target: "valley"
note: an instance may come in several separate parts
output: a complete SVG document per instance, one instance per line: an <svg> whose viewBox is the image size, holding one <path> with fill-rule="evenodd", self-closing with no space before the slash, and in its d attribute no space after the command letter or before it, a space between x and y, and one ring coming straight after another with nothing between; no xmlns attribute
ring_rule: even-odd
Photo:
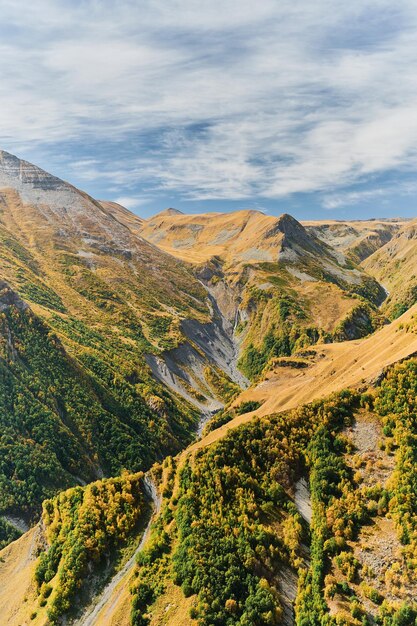
<svg viewBox="0 0 417 626"><path fill-rule="evenodd" d="M142 220L116 202L97 201L75 187L5 152L0 152L0 624L7 626L266 626L413 625L417 619L416 593L417 547L416 473L417 311L415 288L414 220L393 219L346 222L300 222L286 214L276 217L250 210L227 213L185 214L172 208Z"/></svg>

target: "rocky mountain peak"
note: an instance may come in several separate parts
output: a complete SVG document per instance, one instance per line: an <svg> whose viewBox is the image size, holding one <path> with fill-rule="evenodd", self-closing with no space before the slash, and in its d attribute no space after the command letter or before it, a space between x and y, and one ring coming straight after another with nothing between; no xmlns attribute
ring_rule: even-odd
<svg viewBox="0 0 417 626"><path fill-rule="evenodd" d="M300 234L307 235L307 233L305 229L300 222L298 222L295 218L288 214L284 212L278 219L279 229L286 235L292 237Z"/></svg>
<svg viewBox="0 0 417 626"><path fill-rule="evenodd" d="M69 185L60 179L48 173L40 168L5 151L0 150L0 186L7 186L26 185L43 190L58 189Z"/></svg>
<svg viewBox="0 0 417 626"><path fill-rule="evenodd" d="M277 218L277 219L273 226L266 232L265 237L268 238L272 238L281 233L284 235L282 243L283 247L289 246L293 243L309 248L314 245L313 238L308 233L302 224L289 214L284 214Z"/></svg>
<svg viewBox="0 0 417 626"><path fill-rule="evenodd" d="M152 216L151 220L167 217L170 217L178 215L183 215L185 214L181 211L177 209L173 208L166 208L166 209Z"/></svg>
<svg viewBox="0 0 417 626"><path fill-rule="evenodd" d="M10 216L14 224L33 223L33 235L41 233L44 239L46 231L50 231L50 239L57 237L62 240L74 237L83 237L87 242L116 243L121 250L130 248L131 233L128 228L114 218L111 212L87 194L79 190L70 184L36 166L5 151L0 151L0 187L3 191L3 213L1 219L7 226Z"/></svg>

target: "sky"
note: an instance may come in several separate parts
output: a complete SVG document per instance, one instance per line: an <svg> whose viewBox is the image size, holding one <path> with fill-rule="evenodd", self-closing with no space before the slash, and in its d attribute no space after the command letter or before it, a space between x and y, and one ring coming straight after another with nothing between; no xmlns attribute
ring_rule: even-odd
<svg viewBox="0 0 417 626"><path fill-rule="evenodd" d="M417 216L417 5L416 1L329 0L148 0L0 0L0 147L71 182L97 198L118 201L145 218L169 206L186 212L223 211L252 208L275 214L287 212L300 219L337 219L402 216Z"/></svg>

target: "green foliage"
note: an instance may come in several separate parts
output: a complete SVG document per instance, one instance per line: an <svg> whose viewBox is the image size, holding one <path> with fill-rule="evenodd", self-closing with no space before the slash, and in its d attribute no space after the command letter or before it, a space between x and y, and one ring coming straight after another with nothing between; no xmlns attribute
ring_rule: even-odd
<svg viewBox="0 0 417 626"><path fill-rule="evenodd" d="M408 310L417 300L417 285L413 284L408 288L404 294L400 294L400 301L397 302L391 307L390 314L391 319L396 319ZM415 281L415 276L411 277L414 281Z"/></svg>
<svg viewBox="0 0 417 626"><path fill-rule="evenodd" d="M58 619L71 608L74 595L79 592L91 565L97 565L111 549L125 542L141 516L144 508L144 500L141 488L142 473L131 475L125 473L119 478L109 479L93 483L84 488L77 487L64 492L52 500L46 500L43 504L43 519L50 548L40 556L35 575L41 599L48 607L47 613L52 624L58 623ZM50 599L45 603L46 598Z"/></svg>
<svg viewBox="0 0 417 626"><path fill-rule="evenodd" d="M250 411L254 411L261 406L261 403L257 401L245 401L233 409L219 411L208 421L204 429L203 434L205 435L219 427L227 423L233 419L237 415L241 415Z"/></svg>
<svg viewBox="0 0 417 626"><path fill-rule="evenodd" d="M417 364L415 359L393 366L386 375L374 398L362 398L365 405L374 404L373 408L384 420L384 431L387 436L393 436L397 448L396 467L391 483L391 493L379 486L358 488L340 455L344 442L337 434L322 427L318 429L309 449L310 479L313 510L311 549L311 566L307 576L301 577L297 602L297 625L308 624L332 624L324 597L324 578L332 558L347 581L336 587L330 581L326 588L327 597L332 597L336 591L345 597L350 595L349 583L358 582L360 574L360 565L347 544L338 539L354 539L359 528L370 521L370 517L390 511L397 523L402 541L406 544L404 555L403 582L408 575L411 580L415 579L417 563L417 511L415 503L416 484L417 440L416 420ZM414 624L415 608L405 604L401 610L389 609L380 591L364 582L360 586L363 594L378 606L382 603L379 623L389 625L399 623Z"/></svg>
<svg viewBox="0 0 417 626"><path fill-rule="evenodd" d="M212 366L204 368L204 375L207 382L215 391L218 397L227 402L231 401L240 391L240 387L235 383L221 370L217 367Z"/></svg>
<svg viewBox="0 0 417 626"><path fill-rule="evenodd" d="M330 533L326 521L326 509L332 504L333 500L341 498L343 482L348 478L348 472L335 443L335 437L325 424L321 424L318 428L308 448L308 460L310 468L310 485L313 514L311 529L311 543L310 550L311 564L307 573L302 573L299 583L299 591L296 607L296 626L303 626L309 624L318 626L324 623L328 609L323 596L324 578L326 566L326 556L325 547L329 548ZM343 425L343 418L337 423L332 425Z"/></svg>
<svg viewBox="0 0 417 626"><path fill-rule="evenodd" d="M383 381L375 402L375 407L384 418L386 432L392 433L398 450L396 457L395 488L389 507L400 529L400 539L407 547L409 566L417 570L417 473L416 469L417 465L417 361L413 358L392 368Z"/></svg>
<svg viewBox="0 0 417 626"><path fill-rule="evenodd" d="M383 626L417 626L417 609L404 604L399 608L393 608L388 603L384 602L379 612L377 623Z"/></svg>
<svg viewBox="0 0 417 626"><path fill-rule="evenodd" d="M249 412L254 411L259 408L262 404L258 401L250 400L249 401L245 401L243 402L235 408L235 411L237 415L241 415Z"/></svg>
<svg viewBox="0 0 417 626"><path fill-rule="evenodd" d="M18 270L16 274L18 282L20 294L29 301L40 305L52 310L64 313L66 309L60 296L53 290L44 283L44 282L23 270Z"/></svg>
<svg viewBox="0 0 417 626"><path fill-rule="evenodd" d="M406 566L414 576L415 541L415 444L417 381L417 363L413 360L391 368L375 397L344 391L328 399L284 414L256 419L236 429L208 448L198 451L183 467L176 496L169 501L170 493L149 553L141 561L136 584L139 592L134 595L133 625L145 624L148 610L163 589L170 572L170 550L175 550L172 558L174 582L180 586L185 596L195 596L191 615L203 626L281 623L282 615L275 582L283 563L298 570L299 590L296 605L296 626L335 626L343 618L330 616L326 599L338 594L351 602L353 620L369 624L364 609L351 586L361 581L362 569L350 546L361 528L370 523L373 516L391 511L402 529L409 550ZM359 407L376 410L385 420L386 434L394 436L398 449L396 479L392 493L379 486L357 486L353 472L346 463L346 453L350 450L347 439L339 433L343 427L350 424ZM306 571L300 557L300 544L306 540L299 516L288 495L289 485L308 468L313 514L310 545L310 566ZM377 606L381 605L378 623L390 626L415 623L415 608L409 605L393 609L388 606L379 590L362 582L360 593ZM344 579L339 583L327 576L333 562Z"/></svg>
<svg viewBox="0 0 417 626"><path fill-rule="evenodd" d="M309 442L321 423L341 424L358 398L350 393L326 403L320 402L286 414L257 419L235 430L217 443L197 453L193 460L187 462L180 475L179 499L174 511L177 532L176 549L173 558L174 582L182 588L184 595L198 595L193 613L202 626L245 624L265 625L281 623L282 611L274 581L283 563L298 568L301 562L299 552L303 530L299 514L285 491L306 463L305 453ZM144 605L134 598L136 610L133 625L142 624L148 607L158 595L154 592ZM153 579L148 570L139 570L137 579L148 586ZM282 531L278 533L274 525L277 516L282 519Z"/></svg>
<svg viewBox="0 0 417 626"><path fill-rule="evenodd" d="M174 478L175 464L172 458L166 457L162 469L165 486L162 494L164 498L162 504L160 514L151 525L150 536L143 551L138 554L138 568L135 572L136 578L131 585L130 589L132 597L132 601L130 621L134 626L145 626L150 623L147 615L149 606L153 604L156 598L164 592L166 583L171 573L171 563L173 515L170 506Z"/></svg>
<svg viewBox="0 0 417 626"><path fill-rule="evenodd" d="M348 315L338 324L333 333L334 340L339 341L351 340L363 337L373 332L381 325L381 321L374 307L370 306L366 301L360 303L352 308Z"/></svg>
<svg viewBox="0 0 417 626"><path fill-rule="evenodd" d="M194 412L179 409L168 393L149 384L137 363L138 357L133 348L130 361L117 343L77 321L66 321L65 329L78 343L78 363L67 355L60 342L45 324L28 310L20 311L12 307L0 315L0 512L17 509L29 516L38 511L42 500L55 494L58 490L76 484L78 477L88 482L97 477L99 465L106 473L118 474L124 466L135 472L150 466L155 459L178 449L191 440L197 416Z"/></svg>
<svg viewBox="0 0 417 626"><path fill-rule="evenodd" d="M229 422L234 418L234 413L226 410L221 410L214 414L214 415L206 424L203 430L203 436Z"/></svg>
<svg viewBox="0 0 417 626"><path fill-rule="evenodd" d="M269 361L275 357L280 357L289 356L294 352L304 347L310 346L324 338L324 334L314 327L304 327L291 321L282 321L271 328L263 338L261 345L258 348L251 344L245 349L239 361L239 367L251 380L259 376Z"/></svg>
<svg viewBox="0 0 417 626"><path fill-rule="evenodd" d="M21 536L21 532L19 531L13 526L4 519L0 517L0 550L11 542L17 539Z"/></svg>

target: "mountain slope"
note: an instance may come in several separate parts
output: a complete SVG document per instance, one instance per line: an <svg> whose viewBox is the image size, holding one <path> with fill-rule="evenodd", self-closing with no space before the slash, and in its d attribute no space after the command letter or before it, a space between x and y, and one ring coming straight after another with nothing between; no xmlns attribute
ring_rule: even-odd
<svg viewBox="0 0 417 626"><path fill-rule="evenodd" d="M415 220L405 225L390 241L363 262L363 266L367 272L376 277L386 288L389 294L385 307L390 316L398 316L410 307L417 299L417 221Z"/></svg>
<svg viewBox="0 0 417 626"><path fill-rule="evenodd" d="M309 387L309 397L303 390L293 402L322 398L307 406L259 418L251 413L245 423L233 421L230 429L218 429L184 452L176 464L164 463L163 478L164 499L160 517L130 585L133 592L133 624L141 624L145 614L152 626L162 623L175 626L177 616L188 609L189 617L183 623L222 623L239 624L244 615L248 623L286 625L319 623L324 616L328 625L360 626L365 615L371 624L378 615L396 617L385 624L414 623L400 620L401 615L416 617L415 595L416 587L413 571L400 570L404 554L414 554L416 543L400 542L403 523L417 524L415 510L411 517L400 511L410 499L398 480L402 454L406 465L409 452L402 447L409 437L401 439L408 416L404 405L409 384L413 390L417 384L415 359L392 367L392 359L405 357L407 332L396 323L388 337L380 332L374 347L378 348L389 340L391 353L361 369L349 381L362 387L361 392L345 390L346 378L335 384L342 391L323 398L329 389L322 380L334 386L332 372ZM128 626L130 620L120 612L126 605L126 595L117 593L101 616L99 626ZM392 456L392 409L395 402L398 426L399 454ZM356 356L349 359L352 343L343 345L353 373ZM370 338L360 342L368 357L371 353ZM380 381L364 382L359 376L376 376ZM355 590L355 608L348 600ZM403 479L412 480L412 467ZM326 547L317 548L320 537ZM277 410L290 406L283 401ZM378 577L372 568L387 575ZM412 315L402 321L412 324ZM315 579L317 568L324 574ZM409 350L417 348L415 338ZM389 478L389 494L384 488ZM382 610L377 606L386 598Z"/></svg>
<svg viewBox="0 0 417 626"><path fill-rule="evenodd" d="M356 264L359 264L388 242L407 224L409 220L398 218L390 219L378 219L354 221L341 221L337 220L321 221L314 221L302 222L308 232L314 233L317 237L345 255Z"/></svg>
<svg viewBox="0 0 417 626"><path fill-rule="evenodd" d="M125 466L134 471L147 468L157 459L177 451L192 440L202 412L223 406L227 394L240 388L227 377L235 371L229 363L235 358L233 345L227 361L219 347L228 341L221 318L213 309L206 290L186 265L161 251L134 233L138 221L120 206L101 204L68 184L30 164L1 151L0 156L0 266L2 326L1 397L6 400L2 419L7 421L0 478L3 484L0 514L30 520L39 512L41 499L71 485L118 472ZM166 380L148 365L166 360L173 373ZM204 331L209 339L214 332L216 344L198 346L198 333ZM14 534L1 520L0 541ZM199 376L193 374L193 365L198 362Z"/></svg>
<svg viewBox="0 0 417 626"><path fill-rule="evenodd" d="M277 359L273 368L265 373L265 379L241 393L233 403L233 408L249 401L259 403L260 407L253 411L239 415L223 426L210 432L197 443L191 445L190 450L198 449L223 437L227 431L255 418L290 409L317 400L346 388L355 388L368 385L377 380L382 374L384 369L397 362L417 354L417 304L391 324L385 326L369 337L360 340L316 346L300 352L298 357L287 359Z"/></svg>
<svg viewBox="0 0 417 626"><path fill-rule="evenodd" d="M135 215L127 209L118 203L110 201L106 201L100 200L100 205L110 214L118 221L122 224L128 227L134 234L139 235L143 224L144 220L138 216Z"/></svg>
<svg viewBox="0 0 417 626"><path fill-rule="evenodd" d="M141 232L144 237L162 249L194 265L195 273L208 289L239 341L241 354L240 367L249 378L257 376L271 357L288 355L300 347L323 341L350 339L366 335L382 323L375 306L386 297L382 287L345 257L341 251L332 248L289 215L283 215L277 218L255 211L243 211L226 214L185 215L171 210L161 213L143 223Z"/></svg>
<svg viewBox="0 0 417 626"><path fill-rule="evenodd" d="M0 183L2 187L0 209L0 239L3 243L0 252L3 263L2 276L53 326L69 349L78 353L83 332L82 324L87 324L90 331L104 333L105 339L119 344L121 353L125 352L124 362L131 360L130 353L135 347L146 381L153 376L200 411L220 407L223 401L223 388L213 380L224 377L228 386L231 377L238 386L243 380L234 368L235 348L224 326L222 317L209 301L207 291L195 277L188 266L161 251L138 235L141 220L116 203L100 203L66 183L29 164L3 152L0 161ZM201 331L213 337L213 349L208 353L196 348L186 335L184 321L190 319L201 326ZM165 362L164 352L183 347L168 356ZM153 375L141 356L146 353ZM228 345L226 357L220 347Z"/></svg>
<svg viewBox="0 0 417 626"><path fill-rule="evenodd" d="M134 471L150 466L154 460L182 447L191 436L195 422L192 412L179 411L166 392L159 396L159 410L155 411L150 401L151 397L129 381L133 370L120 362L118 372L114 371L111 384L81 362L73 359L47 325L41 320L8 288L3 286L3 294L0 299L1 342L0 346L1 424L2 429L0 479L1 490L0 513L24 518L28 522L37 518L42 500L71 485L87 483L106 474L116 474L126 467ZM89 335L98 342L101 337ZM104 361L101 366L102 373L105 367Z"/></svg>
<svg viewBox="0 0 417 626"><path fill-rule="evenodd" d="M315 222L307 223L308 229L287 214L277 217L270 216L255 210L244 210L231 213L212 213L192 215L170 210L162 212L142 223L142 236L179 258L196 263L201 263L217 256L234 265L245 263L268 262L273 263L283 260L293 260L296 253L300 256L307 253L321 255L330 264L340 261L343 267L344 262L339 250L335 251L332 238L327 242L323 234L325 226ZM350 243L355 238L364 237L364 233L354 229L355 222L351 228ZM396 227L396 222L385 226L387 232ZM344 231L349 227L345 224ZM346 266L345 270L352 269ZM356 272L351 272L352 277Z"/></svg>
<svg viewBox="0 0 417 626"><path fill-rule="evenodd" d="M273 415L267 415L267 406L261 407L262 420L252 412L214 431L188 448L177 460L167 459L163 464L161 481L164 497L161 513L154 527L132 586L134 605L134 624L141 624L141 616L148 615L153 626L161 622L175 626L177 617L185 610L185 623L195 623L186 614L198 615L204 624L213 624L213 615L232 609L231 624L237 623L242 611L254 611L263 624L294 624L293 605L297 592L297 579L308 575L308 516L303 522L306 507L313 506L313 514L318 516L324 501L337 518L349 523L350 515L362 515L354 522L359 528L385 524L386 505L381 505L380 513L366 510L366 503L383 494L380 488L358 485L346 463L354 463L351 450L340 437L347 425L369 423L369 404L374 403L380 420L388 398L402 402L406 397L400 388L393 396L390 380L403 385L406 364L385 372L383 387L375 402L366 394L343 391L347 385L358 385L367 392L370 377L377 385L385 368L417 351L414 310L367 339L322 347L326 350L338 349L344 368L338 377L333 353L323 356L320 370L313 364L296 387L283 389L284 379L278 380L271 396L278 394ZM130 626L126 587L117 589L100 615L100 626ZM6 561L0 568L0 582L3 570L17 582L18 573L11 570L11 559L29 559L23 555L32 541L31 532L0 554ZM381 452L378 464L366 465L366 480L377 480L382 464L392 463L388 454ZM349 593L350 581L348 586L340 587L337 606L329 603L333 615L346 608L343 593ZM358 586L356 594L371 616L378 610L367 605L367 587ZM297 611L299 615L308 610L301 585ZM384 556L371 547L374 561L389 569ZM331 516L325 537L340 536ZM400 589L383 587L389 598L401 598ZM304 483L300 483L300 475L310 479L312 499ZM315 491L315 475L321 471L320 491ZM401 544L391 528L390 538L400 550ZM342 550L358 550L359 543L352 543L352 549L342 542ZM19 594L24 594L28 583L26 577L19 588ZM212 594L223 599L221 603L206 601ZM277 413L291 406L299 408L291 412ZM316 588L317 598L324 592L324 585ZM329 391L343 390L323 400ZM327 611L320 602L313 610ZM366 461L369 447L360 453ZM393 483L393 493L399 495L397 483ZM18 622L11 618L7 626L16 626ZM412 579L407 581L407 587L412 594ZM312 552L312 559L321 558L319 553ZM345 617L345 624L357 625ZM315 399L311 406L299 407ZM363 406L368 407L367 417L363 413ZM268 616L272 609L275 622ZM311 533L319 532L313 524ZM237 535L230 528L240 528ZM396 554L391 564L398 561Z"/></svg>
<svg viewBox="0 0 417 626"><path fill-rule="evenodd" d="M413 360L391 367L417 352L415 307L398 320L359 340L385 322L377 308L384 298L383 288L348 257L352 242L333 246L286 214L276 219L253 211L188 217L171 208L144 222L116 203L99 202L33 166L4 153L0 160L1 203L0 336L1 445L0 454L0 542L14 540L19 526L36 521L43 498L43 522L0 552L1 619L9 626L69 624L76 614L80 626L100 616L96 626L136 626L169 624L292 625L373 623L378 610L368 604L372 598L401 599L396 570L403 554L409 564L415 557L413 493L413 409L406 409L417 388L417 371ZM374 576L355 562L367 563L358 540L372 526L371 554L380 562L378 529L388 527L393 569L382 563L387 582L376 581L379 595L368 589ZM162 506L141 549L137 569L131 557L139 542L147 488L141 472L156 462L152 475L160 480ZM354 459L347 429L352 427L358 445L371 420L378 420L382 441L377 463L355 473L368 460L365 453ZM221 418L229 421L191 445L199 419L227 404ZM80 614L109 575L119 568L104 605ZM416 590L407 567L402 580L407 603ZM256 381L250 389L237 366L239 355L241 368ZM381 471L390 488L376 482ZM386 615L399 611L384 604ZM389 451L398 447L395 463ZM347 602L354 590L355 604ZM372 455L379 448L373 439Z"/></svg>

